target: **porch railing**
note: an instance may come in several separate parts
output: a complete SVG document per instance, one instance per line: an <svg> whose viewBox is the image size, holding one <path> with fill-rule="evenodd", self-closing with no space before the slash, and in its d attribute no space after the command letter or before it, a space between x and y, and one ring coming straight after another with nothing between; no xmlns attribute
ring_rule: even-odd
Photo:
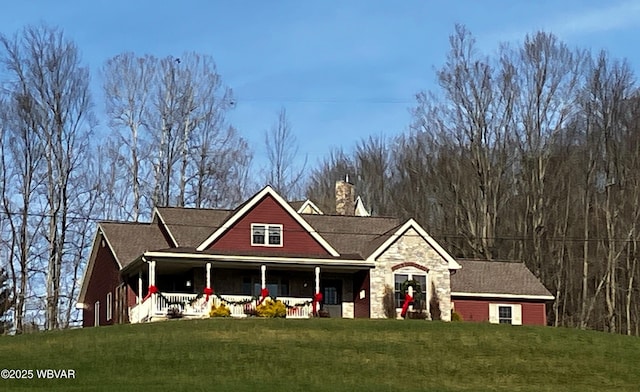
<svg viewBox="0 0 640 392"><path fill-rule="evenodd" d="M144 322L149 321L152 315L152 302L149 298L148 300L129 308L129 323L140 323Z"/></svg>
<svg viewBox="0 0 640 392"><path fill-rule="evenodd" d="M252 296L232 295L221 295L220 297L216 296L212 297L214 302L215 306L219 306L224 303L227 308L229 308L232 317L246 317L255 314L257 302ZM286 318L309 318L312 314L311 298L285 297L278 297L277 299L283 302L287 307ZM297 306L295 305L305 304L301 306Z"/></svg>
<svg viewBox="0 0 640 392"><path fill-rule="evenodd" d="M202 295L199 299L197 294L167 293L155 296L155 307L153 298L149 298L145 301L130 308L129 313L129 319L131 323L140 323L149 321L154 317L165 317L171 308L175 308L185 317L207 317L212 305L219 306L223 303L229 308L232 317L245 317L255 314L257 302L252 296L232 295L210 296L208 302ZM287 305L286 318L309 318L312 314L311 298L285 297L278 297L278 299Z"/></svg>
<svg viewBox="0 0 640 392"><path fill-rule="evenodd" d="M198 298L197 294L165 293L162 293L162 296L157 296L156 301L156 314L160 314L165 315L169 309L176 308L181 312L183 316L203 316L209 314L210 304L206 302L204 297Z"/></svg>

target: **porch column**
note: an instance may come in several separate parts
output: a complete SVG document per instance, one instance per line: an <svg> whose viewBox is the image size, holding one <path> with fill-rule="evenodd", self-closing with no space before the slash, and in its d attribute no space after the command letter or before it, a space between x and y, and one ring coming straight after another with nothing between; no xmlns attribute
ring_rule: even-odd
<svg viewBox="0 0 640 392"><path fill-rule="evenodd" d="M314 295L320 292L320 267L315 267L315 290Z"/></svg>
<svg viewBox="0 0 640 392"><path fill-rule="evenodd" d="M142 296L142 273L140 270L138 273L138 292L136 304L140 304L143 297Z"/></svg>
<svg viewBox="0 0 640 392"><path fill-rule="evenodd" d="M206 288L211 288L211 264L209 261L206 265Z"/></svg>
<svg viewBox="0 0 640 392"><path fill-rule="evenodd" d="M266 289L266 265L261 265L261 289Z"/></svg>
<svg viewBox="0 0 640 392"><path fill-rule="evenodd" d="M155 280L155 273L156 261L150 261L149 264L149 286L155 286L156 281ZM152 312L155 312L156 306L156 294L152 292L151 299L151 306Z"/></svg>

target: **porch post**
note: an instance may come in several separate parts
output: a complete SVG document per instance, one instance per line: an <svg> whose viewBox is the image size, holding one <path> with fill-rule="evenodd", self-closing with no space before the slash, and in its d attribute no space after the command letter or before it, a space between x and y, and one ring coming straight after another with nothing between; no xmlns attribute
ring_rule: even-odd
<svg viewBox="0 0 640 392"><path fill-rule="evenodd" d="M156 261L151 260L149 264L149 286L155 286L155 273ZM152 312L155 312L156 308L156 294L152 292L151 299L151 306Z"/></svg>
<svg viewBox="0 0 640 392"><path fill-rule="evenodd" d="M211 288L211 264L209 261L206 265L206 288Z"/></svg>
<svg viewBox="0 0 640 392"><path fill-rule="evenodd" d="M314 295L320 292L320 267L316 266L318 267L315 267L315 290Z"/></svg>
<svg viewBox="0 0 640 392"><path fill-rule="evenodd" d="M266 289L266 265L261 265L261 289Z"/></svg>
<svg viewBox="0 0 640 392"><path fill-rule="evenodd" d="M141 303L142 297L142 274L141 269L138 273L138 292L137 299L136 303L139 304Z"/></svg>

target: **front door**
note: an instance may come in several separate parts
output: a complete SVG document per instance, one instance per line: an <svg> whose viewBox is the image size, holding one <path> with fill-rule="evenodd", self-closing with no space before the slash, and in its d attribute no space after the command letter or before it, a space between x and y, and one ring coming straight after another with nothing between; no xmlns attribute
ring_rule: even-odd
<svg viewBox="0 0 640 392"><path fill-rule="evenodd" d="M321 288L323 298L322 309L328 312L331 318L342 318L342 280L338 279L328 279L322 281Z"/></svg>

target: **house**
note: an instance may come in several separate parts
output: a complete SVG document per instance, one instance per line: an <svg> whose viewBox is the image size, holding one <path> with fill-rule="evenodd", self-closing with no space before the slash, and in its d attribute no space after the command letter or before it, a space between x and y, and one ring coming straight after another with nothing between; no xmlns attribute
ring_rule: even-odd
<svg viewBox="0 0 640 392"><path fill-rule="evenodd" d="M463 320L520 325L547 325L546 304L554 300L554 297L525 265L520 262L504 262L496 261L456 259L462 268L451 277L451 294L452 306Z"/></svg>
<svg viewBox="0 0 640 392"><path fill-rule="evenodd" d="M321 309L332 317L359 318L382 318L391 313L397 316L418 312L430 319L450 320L452 307L451 279L462 267L413 218L402 222L395 218L370 216L360 199L355 197L354 185L340 180L336 184L336 215L324 214L313 202L288 203L268 185L234 210L181 208L156 208L149 223L99 222L78 302L83 311L83 326L146 322L164 319L173 315L189 318L207 317L211 306L225 304L236 318L254 314L256 306L269 297L276 297L287 305L287 318L306 318L316 314Z"/></svg>

